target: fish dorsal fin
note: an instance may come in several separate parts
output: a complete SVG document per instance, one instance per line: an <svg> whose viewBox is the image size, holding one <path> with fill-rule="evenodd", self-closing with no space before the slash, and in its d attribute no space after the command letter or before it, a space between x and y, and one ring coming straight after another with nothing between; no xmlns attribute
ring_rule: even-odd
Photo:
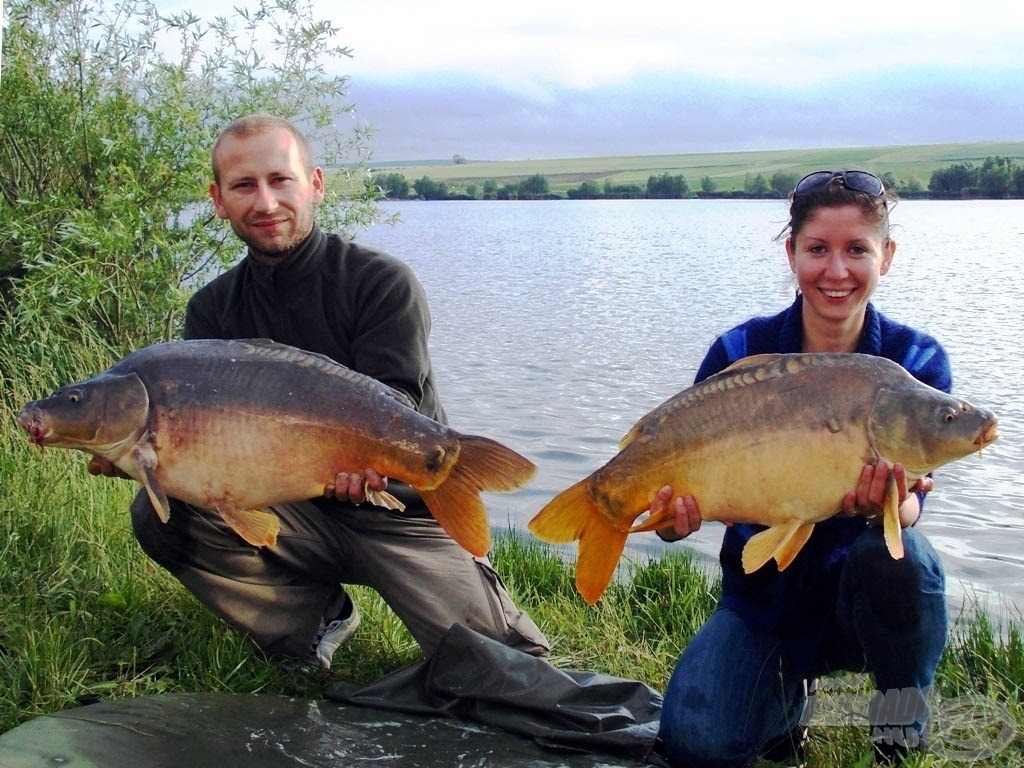
<svg viewBox="0 0 1024 768"><path fill-rule="evenodd" d="M760 354L741 358L719 372L679 393L648 413L635 423L626 435L620 441L618 450L623 450L644 434L648 426L659 423L671 410L688 408L724 390L750 385L757 382L783 375L780 371L769 368L782 354Z"/></svg>
<svg viewBox="0 0 1024 768"><path fill-rule="evenodd" d="M619 450L621 451L628 447L642 432L644 420L642 420L633 425L633 426L626 435L623 436L618 445Z"/></svg>
<svg viewBox="0 0 1024 768"><path fill-rule="evenodd" d="M779 353L764 353L743 357L733 362L722 371L723 373L738 368L745 367L749 365L762 365L770 363L779 357Z"/></svg>
<svg viewBox="0 0 1024 768"><path fill-rule="evenodd" d="M285 360L301 365L311 366L327 374L347 379L375 389L382 394L413 410L417 410L417 405L411 396L396 388L341 364L325 355L293 347L263 338L232 340L229 343L247 347L255 353L268 359Z"/></svg>

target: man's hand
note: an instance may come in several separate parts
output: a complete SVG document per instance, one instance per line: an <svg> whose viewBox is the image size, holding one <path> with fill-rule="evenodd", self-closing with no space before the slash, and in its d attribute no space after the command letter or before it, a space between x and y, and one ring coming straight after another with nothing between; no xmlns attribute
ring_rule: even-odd
<svg viewBox="0 0 1024 768"><path fill-rule="evenodd" d="M699 529L701 524L701 518L697 503L694 497L689 495L685 497L673 496L673 490L671 486L665 485L655 496L651 503L650 512L651 516L669 514L675 519L672 527L659 529L656 532L659 537L668 542L681 540Z"/></svg>
<svg viewBox="0 0 1024 768"><path fill-rule="evenodd" d="M369 467L361 474L357 472L353 473L339 472L336 476L334 483L325 486L324 496L342 501L348 501L357 505L363 503L367 497L367 491L385 492L388 486L387 478Z"/></svg>
<svg viewBox="0 0 1024 768"><path fill-rule="evenodd" d="M95 476L99 475L125 479L130 479L132 478L108 460L100 456L93 455L88 463L87 470L90 474Z"/></svg>

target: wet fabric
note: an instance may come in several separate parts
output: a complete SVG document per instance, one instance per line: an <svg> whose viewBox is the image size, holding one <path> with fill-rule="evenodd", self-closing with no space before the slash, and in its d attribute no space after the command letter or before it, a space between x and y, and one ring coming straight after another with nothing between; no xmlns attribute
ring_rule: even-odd
<svg viewBox="0 0 1024 768"><path fill-rule="evenodd" d="M554 754L532 742L496 728L447 718L429 717L341 705L335 702L266 695L198 693L160 695L99 703L42 716L0 735L0 765L4 768L39 768L62 765L95 768L203 768L210 766L257 768L378 768L382 765L451 768L455 766L492 766L496 768L609 768L607 757L593 754ZM632 768L641 763L615 760L615 767Z"/></svg>
<svg viewBox="0 0 1024 768"><path fill-rule="evenodd" d="M659 693L640 682L584 671L560 670L543 660L501 644L458 624L446 634L434 655L363 687L339 684L327 691L327 701L280 696L218 693L170 694L102 702L39 717L0 736L0 766L7 768L39 768L45 765L81 765L93 768L178 768L182 766L241 765L256 768L404 765L422 768L485 765L500 768L638 768L667 765L650 752L656 738L662 699Z"/></svg>
<svg viewBox="0 0 1024 768"><path fill-rule="evenodd" d="M657 765L665 765L651 753L657 735L663 697L658 692L641 682L585 671L558 669L548 662L501 644L458 624L445 635L434 655L361 688L343 682L327 690L327 698L348 704L422 715L446 716L488 725L523 736L546 748L566 753L579 752L601 753Z"/></svg>

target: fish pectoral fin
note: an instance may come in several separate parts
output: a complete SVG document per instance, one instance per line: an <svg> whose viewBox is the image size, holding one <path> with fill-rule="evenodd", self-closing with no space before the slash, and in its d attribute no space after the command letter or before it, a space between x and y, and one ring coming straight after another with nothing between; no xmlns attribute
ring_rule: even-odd
<svg viewBox="0 0 1024 768"><path fill-rule="evenodd" d="M367 501L374 505L390 510L400 511L404 511L406 505L396 497L386 491L378 491L365 487L364 490Z"/></svg>
<svg viewBox="0 0 1024 768"><path fill-rule="evenodd" d="M166 524L170 518L170 503L160 484L156 475L157 459L155 452L150 444L146 443L133 448L130 455L137 468L140 481L145 489L152 505L161 521Z"/></svg>
<svg viewBox="0 0 1024 768"><path fill-rule="evenodd" d="M814 525L797 519L790 522L773 526L753 536L744 547L742 555L743 572L749 574L758 570L774 557L781 572L790 565L813 532Z"/></svg>
<svg viewBox="0 0 1024 768"><path fill-rule="evenodd" d="M883 503L883 527L885 543L892 557L898 560L904 558L904 549L902 541L902 528L900 520L899 499L899 493L894 474L890 473L887 482L885 495Z"/></svg>
<svg viewBox="0 0 1024 768"><path fill-rule="evenodd" d="M258 509L238 510L227 505L215 507L217 511L228 526L244 540L254 546L273 546L276 542L277 535L280 529L280 523L276 515L266 511Z"/></svg>

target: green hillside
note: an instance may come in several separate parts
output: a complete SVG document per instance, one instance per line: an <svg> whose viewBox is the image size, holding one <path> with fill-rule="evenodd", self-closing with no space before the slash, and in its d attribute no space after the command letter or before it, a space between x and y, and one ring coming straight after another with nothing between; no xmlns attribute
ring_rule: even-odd
<svg viewBox="0 0 1024 768"><path fill-rule="evenodd" d="M431 162L383 167L378 172L403 174L410 182L425 176L455 187L492 180L500 184L515 183L536 173L547 177L552 192L561 193L587 180L644 186L651 175L684 175L691 188L698 188L702 177L711 177L719 191L742 190L747 176L761 174L768 177L779 171L802 174L815 170L855 167L881 174L889 172L904 184L915 178L926 186L933 171L957 163L969 162L979 165L988 156L1007 157L1024 164L1024 141L924 145L807 149L672 155L649 155L482 162Z"/></svg>

